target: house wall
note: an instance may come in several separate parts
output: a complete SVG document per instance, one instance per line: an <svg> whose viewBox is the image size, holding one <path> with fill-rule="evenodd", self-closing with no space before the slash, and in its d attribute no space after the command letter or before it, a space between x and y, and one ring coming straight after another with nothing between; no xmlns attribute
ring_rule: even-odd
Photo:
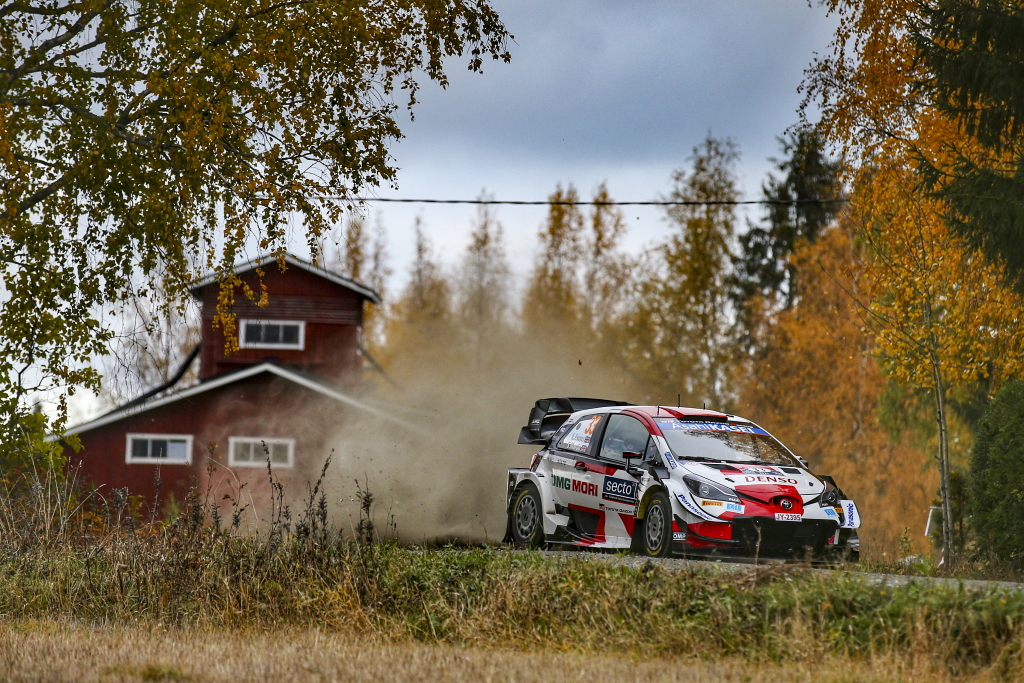
<svg viewBox="0 0 1024 683"><path fill-rule="evenodd" d="M228 439L232 436L296 439L292 467L273 470L290 497L299 496L306 490L306 482L315 480L328 454L325 445L331 431L346 418L346 408L332 399L270 373L263 373L80 434L84 449L70 456L71 466L78 467L83 480L101 486L99 492L110 501L111 489L127 487L130 494L143 497L145 514L149 514L156 496L155 477L158 472L163 484L157 508L161 514L172 496L180 505L192 487L203 497L209 488L210 502L219 502L226 517L230 516L230 500L224 500L224 495L235 496L241 484L245 484L243 500L253 505L261 518L269 513L269 488L266 464L256 467L229 467ZM127 433L193 434L192 464L126 464ZM251 521L254 510L248 510L246 520ZM216 467L212 474L207 469L211 463Z"/></svg>
<svg viewBox="0 0 1024 683"><path fill-rule="evenodd" d="M354 291L298 267L290 267L282 273L275 262L265 267L262 282L268 292L268 306L260 308L246 298L241 287L236 289L233 310L238 319L277 320L300 320L306 322L304 350L272 349L241 349L230 356L225 355L225 338L222 330L213 326L220 289L218 284L207 285L195 293L202 304L202 348L200 354L200 380L272 358L292 367L327 378L353 380L361 367L358 349L363 297ZM261 287L260 279L254 271L239 275L258 297Z"/></svg>

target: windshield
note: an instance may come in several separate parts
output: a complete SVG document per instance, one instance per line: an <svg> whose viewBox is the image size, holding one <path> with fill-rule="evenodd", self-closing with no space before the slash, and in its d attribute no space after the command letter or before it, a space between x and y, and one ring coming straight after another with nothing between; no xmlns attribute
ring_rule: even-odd
<svg viewBox="0 0 1024 683"><path fill-rule="evenodd" d="M779 442L762 429L754 426L713 422L690 422L669 418L657 418L657 422L676 458L694 458L730 462L756 462L799 467L798 463Z"/></svg>

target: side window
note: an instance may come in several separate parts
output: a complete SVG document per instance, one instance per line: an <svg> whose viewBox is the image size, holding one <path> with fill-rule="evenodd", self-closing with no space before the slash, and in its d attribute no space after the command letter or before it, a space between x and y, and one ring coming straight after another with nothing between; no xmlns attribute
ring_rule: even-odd
<svg viewBox="0 0 1024 683"><path fill-rule="evenodd" d="M631 452L643 454L646 452L650 435L646 427L638 419L625 415L617 414L611 416L601 446L600 457L620 463L625 463L622 452Z"/></svg>
<svg viewBox="0 0 1024 683"><path fill-rule="evenodd" d="M230 466L251 467L266 467L268 458L273 466L286 467L293 467L294 439L282 439L251 437L229 437L229 462Z"/></svg>
<svg viewBox="0 0 1024 683"><path fill-rule="evenodd" d="M193 439L192 435L153 434L137 434L131 433L127 435L126 463L161 464L190 464Z"/></svg>
<svg viewBox="0 0 1024 683"><path fill-rule="evenodd" d="M558 443L557 448L583 454L589 453L592 439L602 422L608 416L604 415L592 415L580 419L562 438Z"/></svg>

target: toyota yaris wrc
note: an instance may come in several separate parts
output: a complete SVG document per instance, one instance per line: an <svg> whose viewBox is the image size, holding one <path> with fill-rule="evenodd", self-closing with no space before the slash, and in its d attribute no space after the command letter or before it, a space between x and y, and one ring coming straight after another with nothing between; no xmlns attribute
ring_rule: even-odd
<svg viewBox="0 0 1024 683"><path fill-rule="evenodd" d="M829 476L817 475L765 430L745 418L711 411L684 408L646 407L595 399L560 398L538 400L518 441L543 446L533 457L530 468L509 469L507 493L508 526L506 540L524 548L558 544L609 549L630 549L649 556L735 556L857 561L859 554L859 513L853 501L847 499Z"/></svg>

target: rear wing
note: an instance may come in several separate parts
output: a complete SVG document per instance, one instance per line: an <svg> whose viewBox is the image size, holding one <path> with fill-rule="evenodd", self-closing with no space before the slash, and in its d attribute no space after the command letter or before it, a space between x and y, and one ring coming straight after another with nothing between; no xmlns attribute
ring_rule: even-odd
<svg viewBox="0 0 1024 683"><path fill-rule="evenodd" d="M596 408L634 405L627 402L588 398L570 398L552 398L538 400L529 415L528 424L521 429L518 440L518 444L539 444L546 445L551 437L572 413Z"/></svg>

